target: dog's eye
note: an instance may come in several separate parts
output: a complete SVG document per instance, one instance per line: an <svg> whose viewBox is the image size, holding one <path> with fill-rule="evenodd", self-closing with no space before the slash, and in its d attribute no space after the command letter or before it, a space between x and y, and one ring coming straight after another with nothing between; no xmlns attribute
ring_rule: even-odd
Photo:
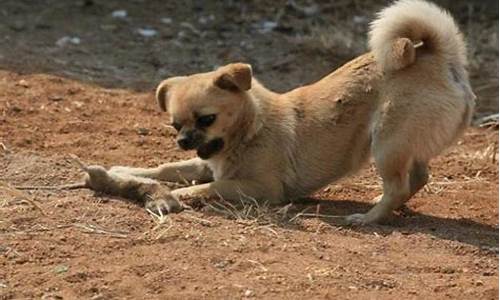
<svg viewBox="0 0 500 300"><path fill-rule="evenodd" d="M177 131L180 131L182 129L182 125L180 123L174 122L171 124Z"/></svg>
<svg viewBox="0 0 500 300"><path fill-rule="evenodd" d="M197 127L201 128L208 127L213 124L216 119L216 115L214 114L209 114L211 115L207 115L199 117L198 118L196 121L196 123Z"/></svg>

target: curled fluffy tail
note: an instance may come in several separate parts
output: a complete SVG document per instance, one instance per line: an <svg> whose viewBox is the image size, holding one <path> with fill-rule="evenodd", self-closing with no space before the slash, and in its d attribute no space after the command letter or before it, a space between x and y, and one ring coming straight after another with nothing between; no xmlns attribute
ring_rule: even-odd
<svg viewBox="0 0 500 300"><path fill-rule="evenodd" d="M378 63L384 71L393 71L401 69L414 63L420 55L428 54L433 55L438 59L436 63L441 63L464 66L467 64L466 49L462 34L450 14L432 3L419 0L400 0L379 12L376 20L371 24L369 45Z"/></svg>

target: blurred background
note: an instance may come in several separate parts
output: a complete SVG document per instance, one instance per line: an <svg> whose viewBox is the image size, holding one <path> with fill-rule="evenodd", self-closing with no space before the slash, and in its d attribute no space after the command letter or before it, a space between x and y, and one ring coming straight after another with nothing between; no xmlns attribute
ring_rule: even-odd
<svg viewBox="0 0 500 300"><path fill-rule="evenodd" d="M238 61L251 63L256 76L272 90L283 91L317 80L349 60L367 50L367 30L377 11L391 2L382 0L292 1L236 1L232 0L218 1L187 0L183 1L109 0L41 0L37 1L1 0L0 5L0 68L21 73L49 73L106 87L139 90L151 90L165 77L211 70L222 64ZM465 1L440 0L435 2L449 10L459 23L468 43L471 78L479 103L475 119L498 113L498 1Z"/></svg>

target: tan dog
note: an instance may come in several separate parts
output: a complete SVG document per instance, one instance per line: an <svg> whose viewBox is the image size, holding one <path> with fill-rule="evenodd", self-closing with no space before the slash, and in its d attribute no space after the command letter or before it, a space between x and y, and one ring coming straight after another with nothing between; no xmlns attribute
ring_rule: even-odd
<svg viewBox="0 0 500 300"><path fill-rule="evenodd" d="M412 197L428 180L427 166L429 161L457 138L469 124L473 110L475 97L471 90L466 69L465 45L461 34L451 16L433 4L415 0L403 0L381 11L371 27L370 36L371 52L357 58L316 83L281 94L273 93L253 78L250 65L239 63L226 65L215 71L167 79L159 85L156 96L161 109L170 113L173 125L178 131L177 142L182 149L196 149L198 157L191 160L165 164L153 169L114 167L135 175L169 181L198 180L206 183L172 191L175 197L205 197L218 196L228 199L237 199L243 195L276 203L280 203L308 195L340 178L359 170L372 154L378 171L383 180L383 197L367 214L356 214L346 217L347 222L361 224L381 221Z"/></svg>

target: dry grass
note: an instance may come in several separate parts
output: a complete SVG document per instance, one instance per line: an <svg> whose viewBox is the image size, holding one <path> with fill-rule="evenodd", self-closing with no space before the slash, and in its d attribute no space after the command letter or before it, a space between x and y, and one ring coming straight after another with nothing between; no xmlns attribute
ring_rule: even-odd
<svg viewBox="0 0 500 300"><path fill-rule="evenodd" d="M231 203L219 195L219 199L211 201L204 201L204 205L210 210L243 224L253 224L264 225L273 223L275 221L273 217L274 213L271 208L268 202L258 202L256 199L240 193L239 202L235 203Z"/></svg>

